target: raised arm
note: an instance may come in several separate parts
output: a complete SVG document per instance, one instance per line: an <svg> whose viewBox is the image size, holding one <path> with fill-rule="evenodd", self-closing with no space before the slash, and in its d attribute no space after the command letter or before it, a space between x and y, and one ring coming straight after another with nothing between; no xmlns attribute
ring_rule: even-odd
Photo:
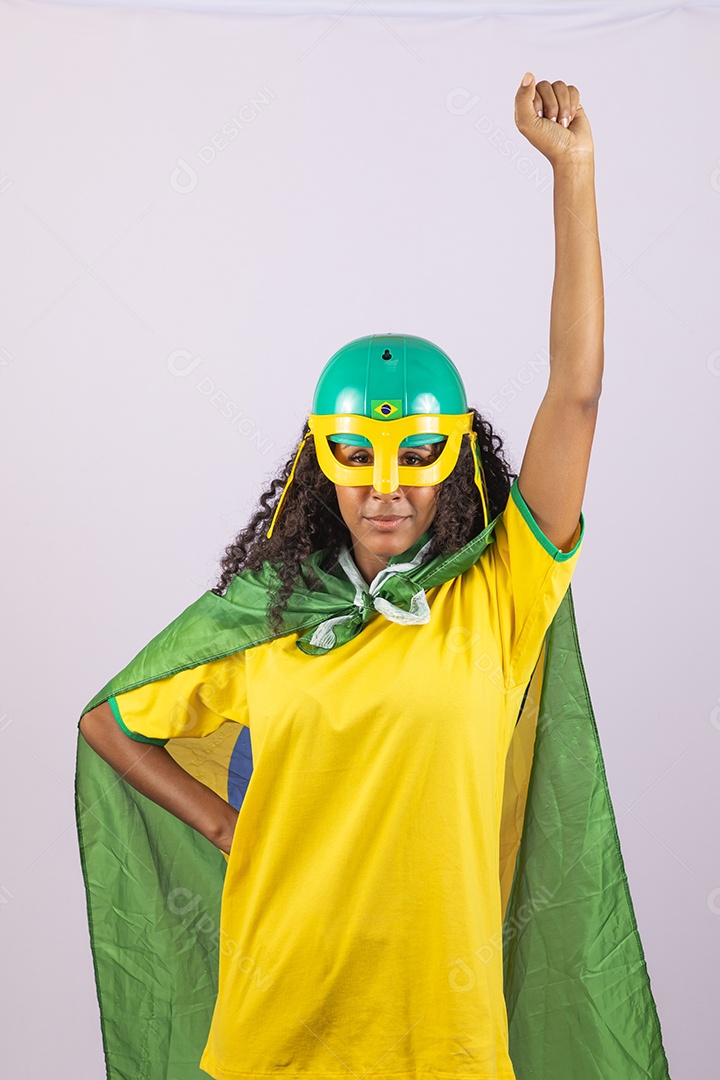
<svg viewBox="0 0 720 1080"><path fill-rule="evenodd" d="M527 84L519 87L515 102L515 121L522 134L552 162L554 177L555 270L550 321L550 372L547 390L531 429L518 480L520 492L544 534L562 551L569 551L579 522L602 385L604 317L603 283L594 186L594 152L591 131L576 88L561 81L536 83L531 76Z"/></svg>

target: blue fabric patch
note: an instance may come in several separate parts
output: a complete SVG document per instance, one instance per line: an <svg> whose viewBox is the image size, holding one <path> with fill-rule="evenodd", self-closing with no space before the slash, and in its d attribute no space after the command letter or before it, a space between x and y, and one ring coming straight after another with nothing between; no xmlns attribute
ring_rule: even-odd
<svg viewBox="0 0 720 1080"><path fill-rule="evenodd" d="M243 725L234 746L229 765L228 774L228 801L235 809L239 810L242 804L253 769L253 763L249 728Z"/></svg>

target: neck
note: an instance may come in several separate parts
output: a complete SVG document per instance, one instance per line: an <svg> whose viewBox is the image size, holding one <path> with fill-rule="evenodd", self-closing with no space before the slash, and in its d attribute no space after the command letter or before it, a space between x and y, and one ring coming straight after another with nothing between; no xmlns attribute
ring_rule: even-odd
<svg viewBox="0 0 720 1080"><path fill-rule="evenodd" d="M390 556L385 556L379 555L369 550L361 544L354 543L351 549L352 556L361 574L369 586L379 572L387 567Z"/></svg>
<svg viewBox="0 0 720 1080"><path fill-rule="evenodd" d="M393 554L383 554L377 553L368 548L361 540L354 538L350 550L355 563L366 584L370 585L379 572L393 563L400 561L408 562L415 558L422 546L426 544L430 537L430 533L426 531L407 548L401 552Z"/></svg>

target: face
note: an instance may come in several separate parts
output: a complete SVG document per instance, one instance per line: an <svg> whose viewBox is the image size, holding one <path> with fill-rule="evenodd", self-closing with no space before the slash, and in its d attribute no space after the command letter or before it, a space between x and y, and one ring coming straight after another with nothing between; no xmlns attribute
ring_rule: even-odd
<svg viewBox="0 0 720 1080"><path fill-rule="evenodd" d="M441 484L429 486L401 486L391 493L380 493L371 485L359 486L335 485L341 515L351 534L356 558L360 555L365 562L373 561L378 563L378 569L390 556L399 554L409 548L429 527L435 515L437 499ZM401 448L398 457L398 465L417 466L432 463L443 443ZM342 463L349 466L373 464L373 449L332 443L333 452Z"/></svg>

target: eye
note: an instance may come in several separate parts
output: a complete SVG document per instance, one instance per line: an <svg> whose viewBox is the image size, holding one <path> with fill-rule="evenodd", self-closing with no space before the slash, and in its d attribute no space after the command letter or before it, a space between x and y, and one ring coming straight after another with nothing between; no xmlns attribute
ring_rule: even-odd
<svg viewBox="0 0 720 1080"><path fill-rule="evenodd" d="M419 467L426 466L434 462L439 455L439 447L437 443L430 446L425 446L401 451L401 459L400 464L413 467Z"/></svg>
<svg viewBox="0 0 720 1080"><path fill-rule="evenodd" d="M359 465L368 463L370 459L368 453L363 451L358 452L354 453L350 456L349 461L353 463Z"/></svg>

